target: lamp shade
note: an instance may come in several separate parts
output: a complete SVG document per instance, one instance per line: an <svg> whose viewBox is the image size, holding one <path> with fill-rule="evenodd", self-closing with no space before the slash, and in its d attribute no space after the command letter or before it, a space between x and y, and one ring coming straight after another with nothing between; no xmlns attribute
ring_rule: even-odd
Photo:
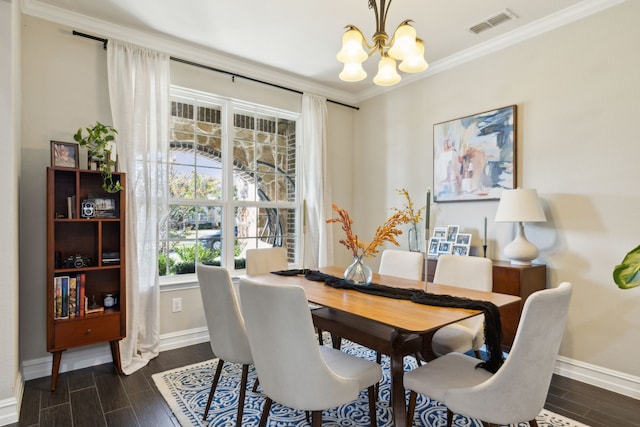
<svg viewBox="0 0 640 427"><path fill-rule="evenodd" d="M536 190L534 189L525 189L519 188L512 190L506 190L502 192L495 218L495 222L542 222L546 221L546 217Z"/></svg>

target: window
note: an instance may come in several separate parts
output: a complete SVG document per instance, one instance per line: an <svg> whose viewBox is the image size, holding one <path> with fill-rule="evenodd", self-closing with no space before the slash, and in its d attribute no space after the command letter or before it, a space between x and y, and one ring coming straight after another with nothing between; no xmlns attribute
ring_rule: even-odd
<svg viewBox="0 0 640 427"><path fill-rule="evenodd" d="M194 273L197 262L224 266L232 272L245 269L245 251L251 248L282 246L287 248L290 262L295 263L298 257L301 224L300 215L297 130L299 115L270 108L217 97L172 86L169 146L169 218L162 227L160 239L159 272L161 276L167 276Z"/></svg>

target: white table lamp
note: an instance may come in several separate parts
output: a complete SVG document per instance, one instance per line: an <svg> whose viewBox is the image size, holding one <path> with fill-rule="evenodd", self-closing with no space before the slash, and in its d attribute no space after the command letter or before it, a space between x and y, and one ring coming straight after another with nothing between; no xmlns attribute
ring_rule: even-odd
<svg viewBox="0 0 640 427"><path fill-rule="evenodd" d="M536 259L539 252L536 246L526 239L523 222L542 222L546 221L546 217L536 190L534 189L523 189L519 188L512 190L506 190L502 192L495 219L496 222L518 222L517 234L514 240L504 248L504 255L515 265L530 265L532 260Z"/></svg>

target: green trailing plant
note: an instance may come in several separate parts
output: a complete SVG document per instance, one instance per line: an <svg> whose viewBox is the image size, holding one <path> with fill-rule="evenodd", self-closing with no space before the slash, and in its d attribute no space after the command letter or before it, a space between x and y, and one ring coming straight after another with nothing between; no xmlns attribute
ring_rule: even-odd
<svg viewBox="0 0 640 427"><path fill-rule="evenodd" d="M103 184L102 188L109 193L115 193L124 189L118 179L114 180L113 173L116 163L114 156L112 158L111 142L115 141L115 136L118 131L111 126L96 122L95 126L84 128L79 128L74 135L74 139L81 147L85 147L88 151L89 159L94 159L100 163L99 169L102 173L103 179ZM85 129L87 134L83 135Z"/></svg>
<svg viewBox="0 0 640 427"><path fill-rule="evenodd" d="M613 271L613 279L620 289L629 289L640 285L640 245L634 249L627 253L622 262L622 263L616 266Z"/></svg>

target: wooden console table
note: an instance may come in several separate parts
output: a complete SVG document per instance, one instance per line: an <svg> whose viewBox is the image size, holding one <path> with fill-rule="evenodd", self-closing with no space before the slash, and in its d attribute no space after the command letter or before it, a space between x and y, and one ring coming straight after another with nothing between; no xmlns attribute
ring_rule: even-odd
<svg viewBox="0 0 640 427"><path fill-rule="evenodd" d="M503 332L503 346L508 349L513 343L525 299L534 292L546 288L546 265L536 264L525 266L513 265L508 261L493 261L493 292L519 296L521 300L519 304L504 307L500 309ZM437 261L436 259L427 259L426 267L427 281L433 282Z"/></svg>

